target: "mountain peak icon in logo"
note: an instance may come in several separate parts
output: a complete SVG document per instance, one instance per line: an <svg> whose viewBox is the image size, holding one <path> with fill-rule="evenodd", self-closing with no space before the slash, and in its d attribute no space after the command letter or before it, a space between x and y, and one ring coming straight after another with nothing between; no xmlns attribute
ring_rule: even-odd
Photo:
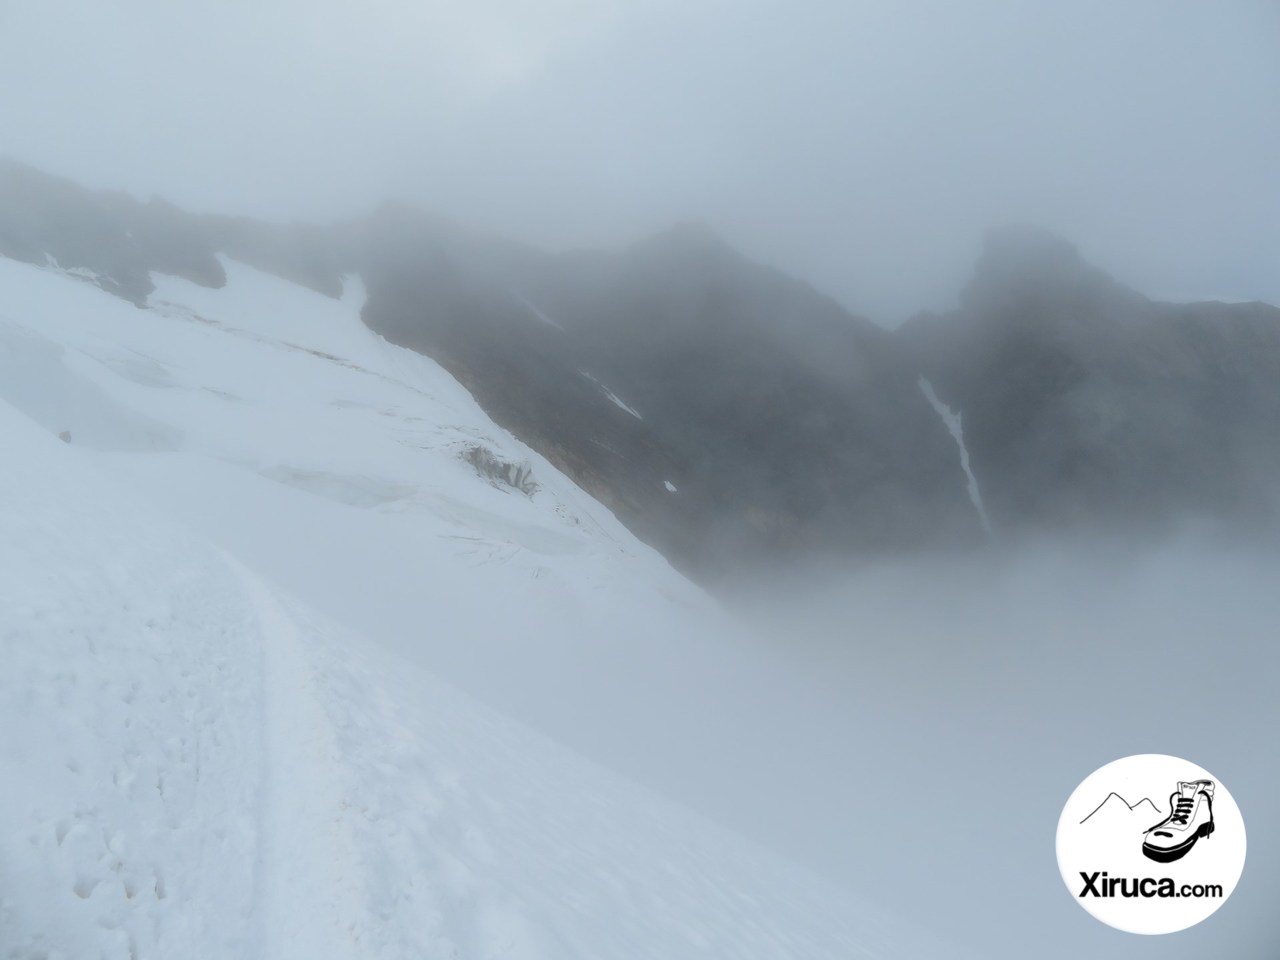
<svg viewBox="0 0 1280 960"><path fill-rule="evenodd" d="M1163 863L1179 860L1188 853L1199 839L1211 836L1215 829L1213 810L1214 781L1205 779L1180 783L1170 798L1171 815L1145 831L1142 852L1148 859Z"/></svg>
<svg viewBox="0 0 1280 960"><path fill-rule="evenodd" d="M1113 791L1090 813L1079 822L1083 824L1098 814L1106 815L1103 811L1109 811L1113 809L1124 814L1148 812L1153 815L1160 816L1161 810L1148 797L1131 804L1123 797Z"/></svg>

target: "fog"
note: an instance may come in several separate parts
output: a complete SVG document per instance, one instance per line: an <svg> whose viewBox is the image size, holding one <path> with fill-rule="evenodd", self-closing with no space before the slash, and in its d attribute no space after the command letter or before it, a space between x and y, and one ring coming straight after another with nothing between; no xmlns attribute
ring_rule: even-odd
<svg viewBox="0 0 1280 960"><path fill-rule="evenodd" d="M1070 236L1096 260L1153 297L1280 300L1280 193L1273 180L1280 158L1280 9L1267 0L1214 3L950 3L619 0L487 0L472 2L233 0L207 9L149 0L51 2L0 6L0 152L97 186L161 194L182 206L213 212L321 220L361 212L385 196L399 196L473 225L553 248L625 242L678 219L709 220L752 256L788 269L884 324L953 302L986 225L1009 220L1033 220Z"/></svg>
<svg viewBox="0 0 1280 960"><path fill-rule="evenodd" d="M1278 841L1264 811L1280 782L1275 766L1262 758L1280 716L1273 692L1280 663L1272 637L1279 607L1272 588L1280 571L1274 553L1226 552L1188 541L1141 550L1096 544L1043 544L992 557L937 561L821 576L785 600L770 599L751 613L766 641L796 669L787 707L769 713L794 719L778 725L774 774L748 810L805 857L871 893L878 889L920 923L937 924L987 956L1268 957L1280 948L1280 933L1267 906L1280 881L1272 852ZM1110 759L1140 753L1202 756L1248 807L1249 859L1237 898L1199 927L1175 936L1143 938L1108 930L1072 904L1053 865L1054 832L1063 802L1079 780Z"/></svg>
<svg viewBox="0 0 1280 960"><path fill-rule="evenodd" d="M1188 536L1156 543L1044 540L980 552L891 563L823 564L741 584L716 605L670 579L615 577L589 586L572 577L519 578L518 568L441 565L427 526L408 515L383 516L348 509L224 468L131 458L117 461L133 485L284 589L402 657L609 769L677 801L851 890L940 939L988 960L1106 958L1273 960L1280 950L1273 895L1280 886L1280 838L1271 811L1280 783L1272 739L1280 724L1280 656L1274 633L1280 618L1280 561L1274 548L1234 548ZM1061 808L1080 780L1107 762L1137 753L1167 753L1203 765L1231 791L1245 818L1249 853L1239 886L1213 917L1178 935L1144 937L1112 930L1080 910L1058 874L1053 843Z"/></svg>
<svg viewBox="0 0 1280 960"><path fill-rule="evenodd" d="M867 896L944 940L988 958L1272 958L1280 948L1272 904L1280 882L1280 840L1269 811L1280 784L1271 741L1280 723L1280 654L1274 644L1280 565L1273 552L1226 551L1185 540L1137 550L1119 545L1044 543L998 554L809 572L792 582L756 583L737 597L729 620L618 624L611 638L568 638L577 654L571 684L535 652L499 642L509 674L495 677L492 639L448 658L456 679L600 761L659 789ZM1055 867L1054 842L1059 813L1074 787L1103 763L1137 753L1167 753L1204 764L1231 789L1245 817L1249 846L1245 873L1235 894L1211 919L1174 936L1141 937L1106 928L1074 904Z"/></svg>
<svg viewBox="0 0 1280 960"><path fill-rule="evenodd" d="M474 2L235 0L202 9L154 0L48 3L0 6L0 152L92 186L163 196L190 210L321 221L353 216L395 196L478 228L551 249L622 244L678 220L706 220L751 257L783 268L886 326L956 301L988 224L1030 220L1070 236L1092 260L1152 297L1280 301L1280 7L1266 0L1217 3L785 2L778 0L486 0ZM359 550L300 569L285 538L263 518L243 517L233 489L209 525L262 563L288 589L514 716L985 957L1275 958L1280 951L1273 901L1280 884L1280 836L1271 812L1280 784L1271 737L1280 726L1280 591L1276 552L1182 540L1136 546L1049 542L911 562L814 568L726 593L724 606L641 622L574 621L571 586L537 609L559 631L553 656L502 611L442 640L422 637L424 567L401 529L404 562L389 582L375 582ZM1071 902L1054 866L1054 833L1063 801L1088 772L1123 755L1154 752L1184 756L1221 776L1241 806L1249 831L1249 859L1237 893L1209 921L1175 937L1133 937L1100 925Z"/></svg>
<svg viewBox="0 0 1280 960"><path fill-rule="evenodd" d="M361 624L400 654L594 760L739 831L953 945L990 960L1113 958L1272 960L1280 946L1272 902L1280 883L1280 836L1270 812L1280 784L1271 738L1280 725L1280 654L1273 639L1280 616L1280 562L1273 551L1225 550L1192 540L1145 547L1047 542L984 555L808 570L791 580L745 584L725 610L655 608L650 619L614 618L555 600L536 612L519 603L440 633L421 630L439 616L424 608L420 586L427 571L408 561L388 580L385 567L370 581L353 558L309 572L279 565L245 533L236 551L254 552L291 588L344 621ZM1249 853L1240 886L1215 915L1176 935L1144 937L1112 930L1081 911L1059 876L1053 845L1061 808L1080 780L1107 762L1138 753L1168 753L1204 765L1229 788L1245 816ZM368 553L351 537L355 559ZM223 536L236 521L220 517Z"/></svg>

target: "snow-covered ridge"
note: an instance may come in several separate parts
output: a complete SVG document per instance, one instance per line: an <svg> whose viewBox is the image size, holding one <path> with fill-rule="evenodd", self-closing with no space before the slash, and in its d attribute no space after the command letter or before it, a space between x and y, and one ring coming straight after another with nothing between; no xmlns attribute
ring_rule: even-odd
<svg viewBox="0 0 1280 960"><path fill-rule="evenodd" d="M548 493L529 507L474 491L498 525L544 518L581 543L621 550L642 550L614 519L529 449L492 424L460 386L429 359L386 343L359 323L363 290L357 278L349 278L342 301L333 301L229 260L224 263L230 280L225 290L210 290L174 278L159 277L147 311L105 300L91 285L70 284L57 273L0 260L4 288L0 396L54 432L69 431L73 444L105 450L168 450L189 457L209 457L344 502L395 504L395 510L428 509L471 488L466 467L456 462L459 449L477 442L512 460L532 462Z"/></svg>
<svg viewBox="0 0 1280 960"><path fill-rule="evenodd" d="M0 784L0 944L15 957L200 958L331 958L932 957L944 952L875 909L496 714L432 674L439 672L517 710L533 685L632 637L617 625L643 621L659 638L693 618L715 616L703 596L548 463L492 424L463 389L430 360L390 346L359 324L359 282L337 302L228 261L228 288L213 291L165 277L143 311L60 272L0 261L0 592ZM457 454L475 444L530 467L539 487L526 497L487 483Z"/></svg>

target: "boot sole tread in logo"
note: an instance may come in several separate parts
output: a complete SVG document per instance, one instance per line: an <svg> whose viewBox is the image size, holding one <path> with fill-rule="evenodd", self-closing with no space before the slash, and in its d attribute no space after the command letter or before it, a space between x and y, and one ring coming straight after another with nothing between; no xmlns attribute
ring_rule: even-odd
<svg viewBox="0 0 1280 960"><path fill-rule="evenodd" d="M1143 854L1152 860L1164 863L1176 861L1188 852L1199 839L1206 838L1212 834L1215 828L1214 823L1207 823L1200 826L1197 832L1178 845L1164 849L1143 845Z"/></svg>

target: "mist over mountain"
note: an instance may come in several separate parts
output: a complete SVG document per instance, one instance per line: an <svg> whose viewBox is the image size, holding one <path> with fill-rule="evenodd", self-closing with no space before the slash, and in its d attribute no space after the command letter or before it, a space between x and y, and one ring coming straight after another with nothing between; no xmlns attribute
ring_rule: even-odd
<svg viewBox="0 0 1280 960"><path fill-rule="evenodd" d="M5 603L15 640L0 704L21 734L11 779L27 778L0 843L42 885L21 891L24 936L85 944L131 929L141 958L165 943L204 949L192 915L225 928L230 957L264 931L282 958L312 911L369 924L383 950L433 937L480 958L496 936L544 956L628 956L627 923L651 923L669 865L707 879L684 915L701 933L686 941L682 918L645 940L665 956L701 956L715 942L735 956L847 956L853 947L916 960L948 956L1201 956L1219 941L1211 923L1170 946L1113 941L1104 927L1071 928L1048 840L1070 780L1118 754L1162 749L1207 759L1252 809L1263 809L1276 779L1248 732L1273 728L1277 310L1261 304L1159 304L1113 280L1062 239L1028 226L993 230L958 309L887 330L789 276L741 255L710 226L686 222L619 248L549 254L398 203L334 224L274 224L97 192L10 161L0 163L0 393L14 450ZM459 742L451 731L480 721L414 671L439 676L547 736L820 872L824 882L750 910L763 926L744 925L740 876L749 859L732 842L693 860L672 853L692 833L666 808L638 850L632 820L654 806L623 786L583 792L599 830L578 841L575 784L599 782L574 763L533 787L511 758L545 751L505 728ZM250 760L217 754L237 791L280 764L261 797L189 815L179 803L200 777L170 730L231 736ZM118 488L254 570L238 572L205 546L178 603L155 573L183 555L154 524L114 521ZM262 898L233 882L216 899L141 899L160 863L171 884L204 882L203 844L231 829L226 865L244 879L265 862ZM1237 938L1261 960L1273 954L1271 834L1260 826L1256 880L1233 897ZM137 574L82 595L62 569L96 583L116 568L102 560L141 529ZM564 904L606 859L613 886L592 921ZM272 724L227 709L183 720L187 691L242 700ZM385 870L460 922L423 927L418 901L385 895ZM41 607L72 609L113 631L109 648ZM422 820L461 779L473 794L447 810L445 836ZM527 852L516 864L471 839L477 830ZM977 777L1000 788L996 804L954 791ZM328 877L323 864L354 847L365 865ZM170 786L163 795L131 772L137 756ZM1019 877L1017 917L990 890ZM939 840L941 795L964 828ZM115 880L111 830L132 843ZM232 681L215 670L230 636ZM372 640L342 640L321 616ZM670 566L715 590L717 605Z"/></svg>
<svg viewBox="0 0 1280 960"><path fill-rule="evenodd" d="M1027 227L991 231L960 310L948 316L919 316L898 332L941 397L962 414L971 465L996 532L1169 533L1196 526L1247 534L1275 535L1280 505L1280 309L1263 303L1159 303L1128 288L1084 260L1068 242Z"/></svg>
<svg viewBox="0 0 1280 960"><path fill-rule="evenodd" d="M1280 224L1280 5L1273 0L1028 3L1011 0L228 0L209 8L156 0L0 3L0 960L638 960L1277 960L1280 833L1270 812L1280 788L1270 733L1280 727ZM1248 839L1245 874L1214 916L1173 936L1135 937L1088 916L1054 826L1089 814L1078 843L1125 847L1133 869L1152 867L1137 837L1172 811L1176 781L1078 783L1098 767L1137 753L1183 757L1238 803L1248 838L1223 821L1208 850Z"/></svg>
<svg viewBox="0 0 1280 960"><path fill-rule="evenodd" d="M1175 532L1190 524L1270 536L1277 530L1280 430L1280 310L1263 304L1164 304L1148 300L1089 263L1065 240L1028 226L992 230L957 312L919 317L890 333L801 282L740 255L708 226L687 222L618 250L556 254L482 234L408 206L388 204L359 220L330 225L282 224L187 213L161 201L97 192L7 160L0 167L0 254L85 271L109 292L145 307L155 273L176 275L213 288L226 281L217 255L227 255L334 297L345 273L359 274L369 292L362 318L377 334L436 359L468 389L493 418L540 452L673 562L710 583L736 570L826 555L863 558L978 545L988 539L961 463L961 443L996 540L1044 532L1065 534L1126 528L1145 535ZM963 426L958 441L921 388L928 385Z"/></svg>

